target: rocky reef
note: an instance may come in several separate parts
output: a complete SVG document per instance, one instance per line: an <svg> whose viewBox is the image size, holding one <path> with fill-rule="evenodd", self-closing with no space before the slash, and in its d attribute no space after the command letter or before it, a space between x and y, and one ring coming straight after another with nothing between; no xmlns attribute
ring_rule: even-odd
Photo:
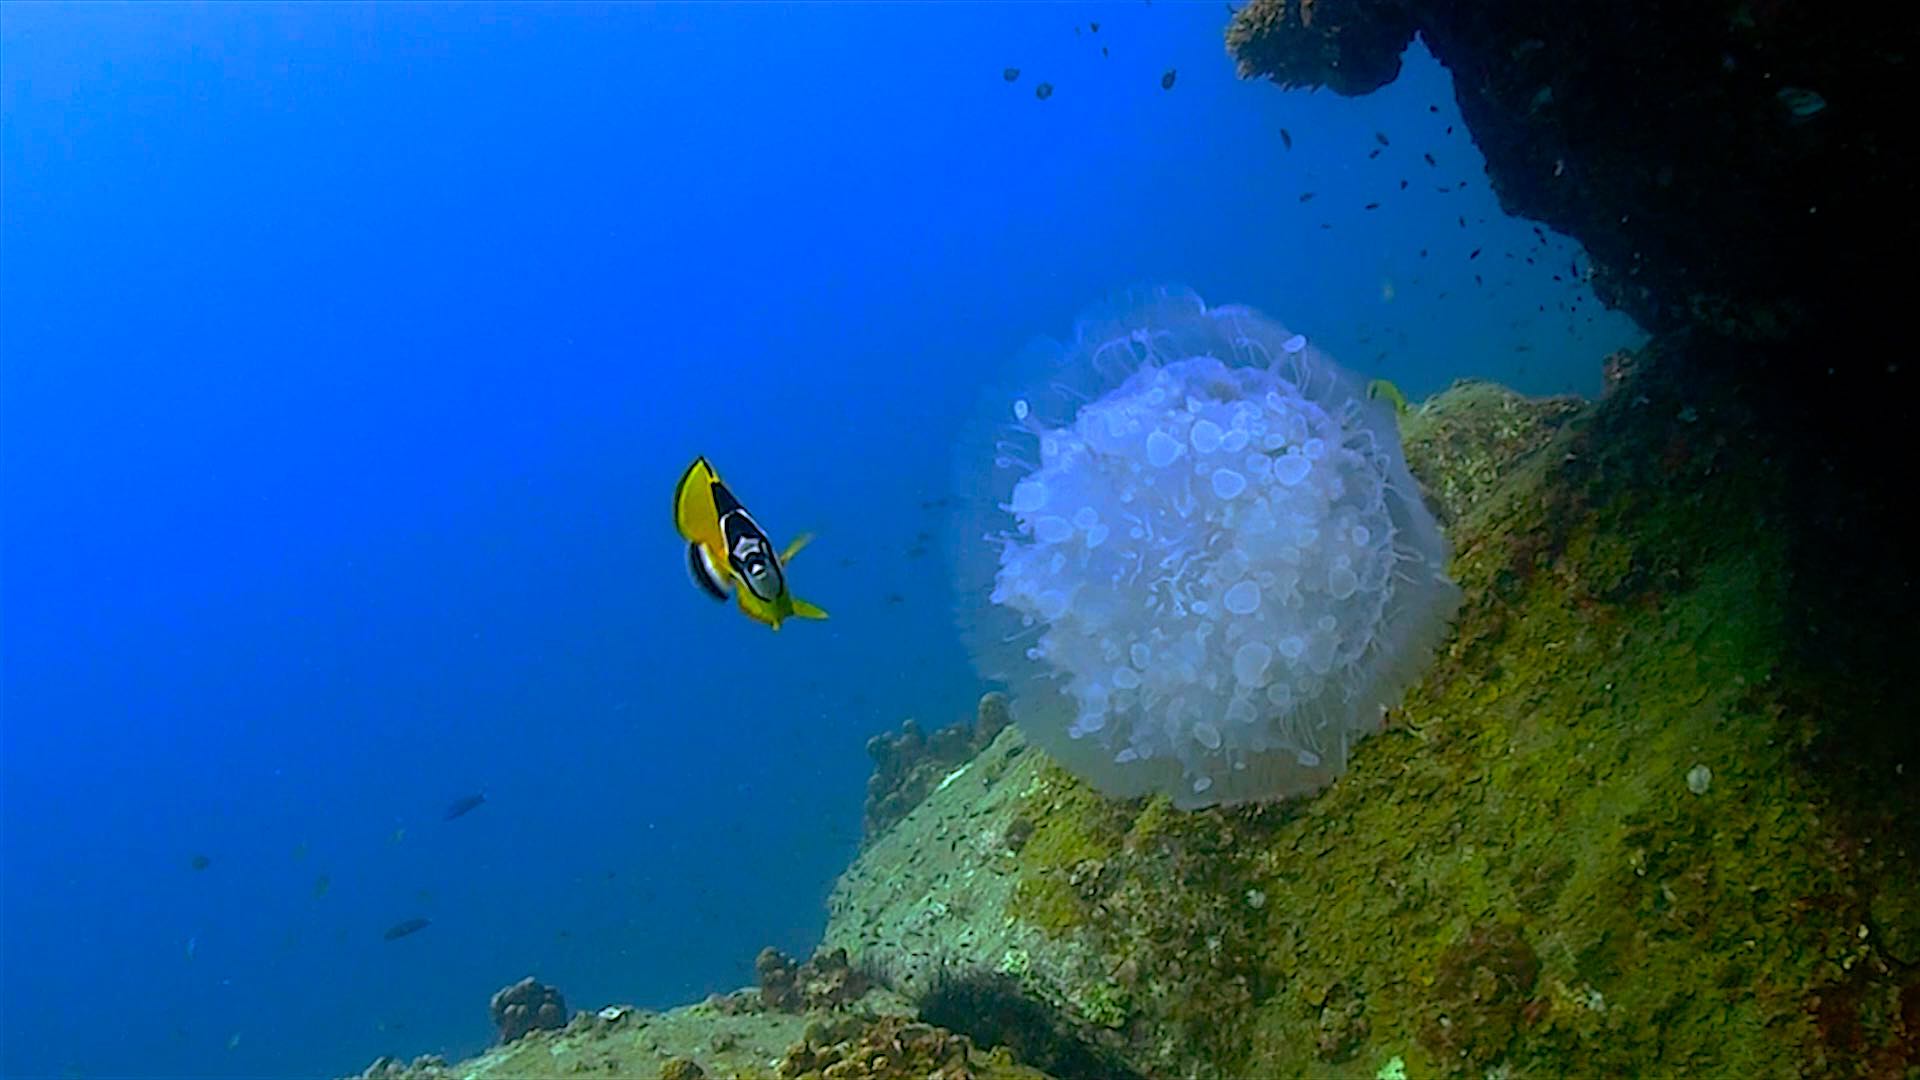
<svg viewBox="0 0 1920 1080"><path fill-rule="evenodd" d="M1850 794L1826 751L1834 710L1850 707L1794 656L1785 500L1776 438L1741 391L1654 347L1604 402L1530 401L1486 384L1461 384L1404 418L1410 461L1452 526L1466 604L1447 653L1336 785L1310 800L1229 810L1176 811L1164 800L1104 800L1008 732L869 848L836 888L827 938L921 1002L957 974L1000 981L1097 1065L1048 1069L1058 1075L1293 1075L1404 1070L1407 1075L1743 1074L1898 1075L1920 1063L1920 973L1914 966L1916 865L1884 793L1900 776L1889 759L1873 799ZM961 1033L989 1015L942 1017Z"/></svg>
<svg viewBox="0 0 1920 1080"><path fill-rule="evenodd" d="M493 994L489 1004L489 1012L501 1043L509 1043L534 1030L552 1030L564 1027L569 1016L564 1001L559 991L529 976Z"/></svg>
<svg viewBox="0 0 1920 1080"><path fill-rule="evenodd" d="M978 703L973 721L950 724L927 736L912 718L904 722L899 733L877 734L868 741L866 749L875 766L869 781L863 819L863 843L868 843L900 819L950 774L984 748L1011 722L1006 695L995 692L984 695Z"/></svg>
<svg viewBox="0 0 1920 1080"><path fill-rule="evenodd" d="M851 967L845 949L823 949L804 964L798 964L776 949L769 947L762 950L756 959L760 1001L765 1008L799 1014L811 1009L833 1009L859 1000L868 990L870 983L866 974Z"/></svg>
<svg viewBox="0 0 1920 1080"><path fill-rule="evenodd" d="M1752 0L1676 5L1649 0L1573 0L1546 10L1515 0L1464 5L1436 0L1252 0L1233 17L1226 40L1243 76L1362 95L1394 79L1404 47L1418 34L1455 75L1457 99L1506 209L1576 236L1592 255L1601 294L1655 332L1705 325L1751 341L1779 340L1802 326L1861 315L1881 322L1911 275L1888 272L1907 261L1915 247L1913 140L1904 135L1906 82L1920 27L1897 8L1863 10L1843 18L1816 6Z"/></svg>
<svg viewBox="0 0 1920 1080"><path fill-rule="evenodd" d="M1007 1049L984 1049L965 1036L915 1018L915 1005L884 989L867 989L842 955L824 954L801 966L769 950L762 954L763 966L793 977L776 977L776 985L795 988L791 995L775 994L780 1003L761 1001L761 990L747 989L662 1013L620 1005L577 1014L561 1028L535 1027L477 1057L451 1065L440 1057L379 1058L353 1080L519 1080L526 1077L594 1076L626 1080L829 1080L1047 1080L1047 1074L1019 1063Z"/></svg>
<svg viewBox="0 0 1920 1080"><path fill-rule="evenodd" d="M1253 0L1232 16L1225 41L1243 76L1361 95L1396 77L1399 51L1418 35L1453 75L1456 101L1504 208L1576 237L1590 255L1595 292L1654 332L1665 362L1736 389L1760 430L1783 495L1770 528L1783 540L1789 658L1805 677L1849 701L1822 725L1831 767L1856 774L1855 790L1885 793L1887 781L1871 782L1877 759L1920 755L1920 726L1890 719L1920 710L1920 683L1904 672L1920 641L1912 613L1920 594L1909 568L1906 471L1888 464L1912 458L1908 422L1916 366L1904 355L1920 221L1913 213L1918 173L1905 91L1920 23L1897 7L1843 12L1774 0L1718 0L1678 5L1652 0L1571 0L1548 9L1516 0ZM1910 800L1885 816L1911 823ZM1679 441L1699 432L1674 426Z"/></svg>

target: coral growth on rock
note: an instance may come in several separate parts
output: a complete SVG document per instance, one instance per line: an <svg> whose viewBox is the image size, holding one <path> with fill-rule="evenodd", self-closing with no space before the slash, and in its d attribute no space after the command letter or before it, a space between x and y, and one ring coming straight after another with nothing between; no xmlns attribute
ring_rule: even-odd
<svg viewBox="0 0 1920 1080"><path fill-rule="evenodd" d="M553 1030L563 1028L568 1021L568 1013L562 996L557 989L538 982L529 976L496 992L490 1000L490 1015L502 1044L511 1042L534 1030Z"/></svg>
<svg viewBox="0 0 1920 1080"><path fill-rule="evenodd" d="M966 1037L909 1018L885 1017L850 1034L844 1031L827 1033L825 1039L812 1039L790 1048L777 1065L777 1075L785 1080L970 1080L1042 1078L1045 1074L1015 1065L1004 1052L980 1053Z"/></svg>
<svg viewBox="0 0 1920 1080"><path fill-rule="evenodd" d="M869 842L904 816L955 769L973 757L1012 722L1004 693L988 692L979 700L974 721L952 724L925 736L917 722L909 718L898 734L884 733L869 739L866 749L875 766L867 784L863 841Z"/></svg>
<svg viewBox="0 0 1920 1080"><path fill-rule="evenodd" d="M1838 788L1820 727L1850 701L1791 662L1779 449L1741 394L1654 347L1621 369L1631 381L1599 403L1531 402L1479 383L1458 386L1403 418L1411 466L1454 517L1455 573L1466 595L1455 638L1383 734L1364 743L1344 781L1301 803L1177 813L1166 798L1115 802L1006 737L864 853L834 893L828 936L905 987L925 988L942 969L999 970L1051 1023L1150 1075L1305 1075L1334 1067L1367 1076L1399 1059L1406 1075L1901 1075L1920 1064L1920 979L1906 963L1920 937L1914 858L1885 761L1878 787ZM1710 790L1688 785L1696 764L1712 769Z"/></svg>
<svg viewBox="0 0 1920 1080"><path fill-rule="evenodd" d="M766 947L758 954L755 964L762 1004L768 1009L789 1012L837 1008L855 1001L865 995L870 986L868 976L851 966L845 948L822 949L802 965L773 947Z"/></svg>

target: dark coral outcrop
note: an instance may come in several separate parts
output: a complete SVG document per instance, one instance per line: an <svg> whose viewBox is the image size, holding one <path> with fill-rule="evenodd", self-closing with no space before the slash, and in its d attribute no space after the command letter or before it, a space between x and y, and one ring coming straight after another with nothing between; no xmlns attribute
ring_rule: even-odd
<svg viewBox="0 0 1920 1080"><path fill-rule="evenodd" d="M1653 331L1697 326L1749 340L1779 342L1799 328L1856 314L1865 321L1882 321L1908 291L1915 237L1913 152L1905 105L1920 21L1899 7L1836 9L1770 0L1716 0L1692 5L1643 0L1577 0L1545 6L1520 0L1254 0L1234 16L1226 38L1243 74L1355 95L1375 90L1398 74L1400 50L1418 33L1455 76L1457 100L1506 209L1575 235L1594 257L1596 289Z"/></svg>
<svg viewBox="0 0 1920 1080"><path fill-rule="evenodd" d="M557 1030L565 1027L569 1015L562 996L557 989L538 982L531 975L495 993L489 1002L490 1015L502 1043L509 1043L535 1030Z"/></svg>
<svg viewBox="0 0 1920 1080"><path fill-rule="evenodd" d="M972 758L1012 722L1005 694L991 691L980 698L973 721L953 724L925 736L917 722L908 718L898 734L883 733L868 740L867 750L874 763L874 771L869 780L864 815L864 842L869 842L903 817L954 770Z"/></svg>

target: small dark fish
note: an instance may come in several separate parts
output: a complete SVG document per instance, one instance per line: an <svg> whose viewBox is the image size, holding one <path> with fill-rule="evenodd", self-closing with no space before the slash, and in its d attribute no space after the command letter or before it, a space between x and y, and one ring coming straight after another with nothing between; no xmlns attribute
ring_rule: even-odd
<svg viewBox="0 0 1920 1080"><path fill-rule="evenodd" d="M1279 129L1284 148L1290 150L1293 144L1293 140L1288 129L1284 128Z"/></svg>
<svg viewBox="0 0 1920 1080"><path fill-rule="evenodd" d="M1424 152L1422 156L1426 163L1430 166L1437 166L1436 160L1430 152Z"/></svg>
<svg viewBox="0 0 1920 1080"><path fill-rule="evenodd" d="M1438 106L1434 104L1429 104L1429 112L1436 114L1439 112Z"/></svg>
<svg viewBox="0 0 1920 1080"><path fill-rule="evenodd" d="M1366 203L1363 209L1369 211L1375 210L1379 208L1381 204L1377 202Z"/></svg>
<svg viewBox="0 0 1920 1080"><path fill-rule="evenodd" d="M1482 249L1478 248L1474 248L1470 253L1468 257L1470 261L1478 258L1481 253Z"/></svg>
<svg viewBox="0 0 1920 1080"><path fill-rule="evenodd" d="M1377 159L1381 152L1379 148L1376 148L1369 152L1368 156L1369 160Z"/></svg>
<svg viewBox="0 0 1920 1080"><path fill-rule="evenodd" d="M1450 136L1453 133L1454 129L1452 125L1448 125L1445 130L1445 134Z"/></svg>
<svg viewBox="0 0 1920 1080"><path fill-rule="evenodd" d="M1315 196L1314 192L1309 191L1301 194L1298 201L1304 203L1311 201Z"/></svg>
<svg viewBox="0 0 1920 1080"><path fill-rule="evenodd" d="M1406 190L1408 186L1408 181L1402 178L1399 182L1399 190Z"/></svg>
<svg viewBox="0 0 1920 1080"><path fill-rule="evenodd" d="M413 917L398 922L389 927L383 934L383 940L390 942L399 940L423 930L430 925L430 920L424 917Z"/></svg>
<svg viewBox="0 0 1920 1080"><path fill-rule="evenodd" d="M197 872L206 870L211 864L211 857L205 854L195 854L191 859L189 864L192 870Z"/></svg>
<svg viewBox="0 0 1920 1080"><path fill-rule="evenodd" d="M1467 227L1463 215L1457 217L1458 226L1463 229Z"/></svg>
<svg viewBox="0 0 1920 1080"><path fill-rule="evenodd" d="M926 556L929 552L929 548L924 545L915 545L907 549L906 554L908 558L920 558Z"/></svg>
<svg viewBox="0 0 1920 1080"><path fill-rule="evenodd" d="M475 793L458 798L448 805L444 813L443 820L451 821L467 814L484 804L486 800L483 794Z"/></svg>
<svg viewBox="0 0 1920 1080"><path fill-rule="evenodd" d="M1036 98L1043 101L1051 97L1054 89L1050 82L1043 82L1036 87L1035 94Z"/></svg>
<svg viewBox="0 0 1920 1080"><path fill-rule="evenodd" d="M895 605L904 603L906 599L903 594L895 593L889 593L886 597L886 602L891 605Z"/></svg>
<svg viewBox="0 0 1920 1080"><path fill-rule="evenodd" d="M1482 285L1483 281L1481 275L1475 274L1474 279L1477 286Z"/></svg>
<svg viewBox="0 0 1920 1080"><path fill-rule="evenodd" d="M1376 131L1373 136L1382 148L1390 145L1387 135L1382 132Z"/></svg>
<svg viewBox="0 0 1920 1080"><path fill-rule="evenodd" d="M331 884L329 875L323 873L316 878L313 888L313 897L318 898L325 896L329 890Z"/></svg>
<svg viewBox="0 0 1920 1080"><path fill-rule="evenodd" d="M1013 67L1006 67L1003 72L1003 80L1010 83L1017 81L1021 73L1019 68Z"/></svg>
<svg viewBox="0 0 1920 1080"><path fill-rule="evenodd" d="M1089 25L1091 32L1098 33L1100 29L1100 24L1097 22L1090 22Z"/></svg>
<svg viewBox="0 0 1920 1080"><path fill-rule="evenodd" d="M1161 77L1160 84L1163 90L1171 90L1175 84L1177 73L1176 69L1170 69Z"/></svg>
<svg viewBox="0 0 1920 1080"><path fill-rule="evenodd" d="M1103 58L1107 57L1110 55L1108 47L1102 46L1101 50L1101 54Z"/></svg>

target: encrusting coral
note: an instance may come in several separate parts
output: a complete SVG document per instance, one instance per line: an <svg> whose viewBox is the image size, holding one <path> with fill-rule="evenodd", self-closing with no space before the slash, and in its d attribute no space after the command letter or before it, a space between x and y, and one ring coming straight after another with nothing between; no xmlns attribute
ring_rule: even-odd
<svg viewBox="0 0 1920 1080"><path fill-rule="evenodd" d="M489 1013L502 1043L511 1042L534 1030L553 1030L563 1028L568 1021L568 1012L560 991L529 976L493 994L489 1004Z"/></svg>

